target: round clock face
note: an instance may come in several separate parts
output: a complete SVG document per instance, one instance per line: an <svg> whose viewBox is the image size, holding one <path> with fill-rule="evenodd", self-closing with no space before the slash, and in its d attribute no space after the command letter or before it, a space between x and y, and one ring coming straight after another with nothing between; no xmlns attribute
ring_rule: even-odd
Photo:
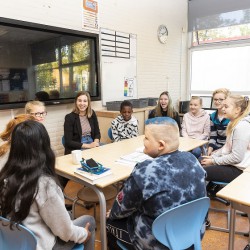
<svg viewBox="0 0 250 250"><path fill-rule="evenodd" d="M157 35L158 33L158 38L160 42L165 44L167 41L168 35L168 31L166 26L164 25L160 25L158 28Z"/></svg>

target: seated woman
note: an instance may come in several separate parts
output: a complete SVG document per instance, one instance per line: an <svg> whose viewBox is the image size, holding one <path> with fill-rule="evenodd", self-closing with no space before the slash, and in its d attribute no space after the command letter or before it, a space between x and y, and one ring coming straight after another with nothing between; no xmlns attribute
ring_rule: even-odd
<svg viewBox="0 0 250 250"><path fill-rule="evenodd" d="M172 100L168 91L165 91L160 94L160 95L157 106L149 113L149 117L147 118L162 117L169 117L173 119L177 122L180 131L181 129L181 127L179 115L177 111L176 112L172 104Z"/></svg>
<svg viewBox="0 0 250 250"><path fill-rule="evenodd" d="M34 116L34 117L38 122L42 122L44 121L47 114L46 110L45 105L43 102L39 101L30 101L26 103L25 108L25 113Z"/></svg>
<svg viewBox="0 0 250 250"><path fill-rule="evenodd" d="M95 232L95 221L93 217L86 215L80 217L73 221L71 221L70 217L64 205L64 198L61 189L57 184L58 183L55 172L55 156L51 148L49 136L44 126L39 122L31 121L25 121L17 125L12 133L12 137L9 157L7 162L0 173L0 214L10 219L12 223L20 223L27 227L35 234L37 241L37 249L45 250L52 249L72 249L75 243L85 243L85 249L94 250Z"/></svg>
<svg viewBox="0 0 250 250"><path fill-rule="evenodd" d="M16 126L17 125L22 122L28 120L35 120L34 116L22 114L21 115L17 115L14 119L10 120L6 126L5 130L1 133L0 134L0 170L1 170L7 161L8 157L9 157L9 153L11 141L11 136L13 131Z"/></svg>
<svg viewBox="0 0 250 250"><path fill-rule="evenodd" d="M227 136L225 145L223 147L211 154L211 156L204 156L201 162L204 168L207 173L207 180L209 181L230 182L241 174L245 168L250 167L250 119L249 112L250 110L248 97L243 97L239 95L231 95L224 101L222 110L224 113L224 117L231 121L227 127L226 134Z"/></svg>
<svg viewBox="0 0 250 250"><path fill-rule="evenodd" d="M189 112L185 114L183 118L181 135L184 137L187 137L195 139L206 140L208 139L210 131L210 117L208 113L204 110L202 108L202 98L197 96L193 96L190 101L189 108ZM192 150L192 154L194 154L196 158L200 158L202 151L203 150L199 147Z"/></svg>
<svg viewBox="0 0 250 250"><path fill-rule="evenodd" d="M73 111L65 116L64 129L65 150L65 154L69 154L72 150L93 148L99 146L101 136L98 122L97 117L95 113L91 107L91 102L89 93L82 91L77 94L75 98Z"/></svg>
<svg viewBox="0 0 250 250"><path fill-rule="evenodd" d="M210 115L210 119L211 123L210 127L211 133L210 131L210 136L207 155L209 155L210 156L212 152L220 148L225 144L226 140L226 130L227 126L230 121L230 120L224 117L224 113L222 109L223 107L223 101L230 95L230 91L228 89L224 88L219 88L221 89L216 89L213 93L213 104L216 108L217 110Z"/></svg>

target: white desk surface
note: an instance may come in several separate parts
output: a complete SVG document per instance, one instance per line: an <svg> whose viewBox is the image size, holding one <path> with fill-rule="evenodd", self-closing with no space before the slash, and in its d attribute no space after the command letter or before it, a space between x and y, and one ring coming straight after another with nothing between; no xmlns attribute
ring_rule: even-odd
<svg viewBox="0 0 250 250"><path fill-rule="evenodd" d="M218 196L243 205L250 206L250 191L249 193L250 187L250 172L243 172L242 174L227 185L216 194Z"/></svg>
<svg viewBox="0 0 250 250"><path fill-rule="evenodd" d="M244 172L249 172L250 174L250 167L249 167L245 169Z"/></svg>
<svg viewBox="0 0 250 250"><path fill-rule="evenodd" d="M143 142L144 134L135 138L130 139L119 142L112 143L99 147L94 148L87 150L82 151L83 158L87 159L92 158L106 167L111 168L112 174L108 176L101 178L95 185L102 188L124 179L126 179L130 174L133 168L121 164L116 162L120 157L120 156L132 153L138 148L143 146ZM63 173L67 174L69 176L73 176L82 179L79 175L74 174L74 171L81 165L76 165L72 164L71 155L60 156L56 158L56 170L58 174ZM180 145L179 150L184 151L189 151L195 148L203 145L207 143L207 141L193 139L180 137Z"/></svg>

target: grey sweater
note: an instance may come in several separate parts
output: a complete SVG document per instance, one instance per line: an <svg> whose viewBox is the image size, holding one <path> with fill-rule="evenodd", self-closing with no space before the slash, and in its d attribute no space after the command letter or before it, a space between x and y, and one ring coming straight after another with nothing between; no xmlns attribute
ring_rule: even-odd
<svg viewBox="0 0 250 250"><path fill-rule="evenodd" d="M32 205L28 216L23 222L26 227L33 231L36 236L38 242L37 246L37 250L48 250L52 249L54 245L56 240L56 235L64 241L73 241L76 243L83 243L87 236L87 232L84 228L73 225L73 224L67 211L64 204L64 197L60 187L56 183L51 177L40 177L38 187L38 192Z"/></svg>

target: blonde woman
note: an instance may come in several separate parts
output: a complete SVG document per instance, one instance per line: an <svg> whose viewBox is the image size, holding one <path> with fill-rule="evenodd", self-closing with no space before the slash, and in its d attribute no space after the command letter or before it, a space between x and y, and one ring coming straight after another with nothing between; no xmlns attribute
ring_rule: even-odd
<svg viewBox="0 0 250 250"><path fill-rule="evenodd" d="M201 162L204 167L207 174L207 180L211 181L230 182L242 173L244 169L250 167L250 133L249 98L238 95L231 95L224 101L222 110L225 118L231 120L227 127L226 134L227 137L225 145L220 149L215 152L210 156L204 156Z"/></svg>
<svg viewBox="0 0 250 250"><path fill-rule="evenodd" d="M224 118L224 113L222 109L223 107L223 101L230 95L230 91L228 89L224 88L218 88L220 89L216 89L213 93L213 104L216 108L217 110L213 113L210 116L210 120L211 124L210 131L211 129L210 136L209 145L207 154L211 156L212 152L220 148L225 144L226 138L226 130L227 126L230 121L230 120L225 117Z"/></svg>
<svg viewBox="0 0 250 250"><path fill-rule="evenodd" d="M164 117L169 117L173 119L177 122L180 131L181 129L180 120L178 112L176 111L175 110L172 104L172 100L168 91L165 91L161 93L159 97L157 106L149 113L149 117L147 118Z"/></svg>
<svg viewBox="0 0 250 250"><path fill-rule="evenodd" d="M44 121L47 114L46 110L45 105L43 102L39 101L30 101L26 103L25 108L25 114L27 114L32 115L35 119L35 120L39 122L43 122Z"/></svg>
<svg viewBox="0 0 250 250"><path fill-rule="evenodd" d="M65 150L65 154L69 154L72 150L81 149L85 149L97 147L99 146L101 136L98 122L97 117L94 111L92 110L90 96L88 92L81 91L77 94L75 98L73 111L65 116L64 128Z"/></svg>

